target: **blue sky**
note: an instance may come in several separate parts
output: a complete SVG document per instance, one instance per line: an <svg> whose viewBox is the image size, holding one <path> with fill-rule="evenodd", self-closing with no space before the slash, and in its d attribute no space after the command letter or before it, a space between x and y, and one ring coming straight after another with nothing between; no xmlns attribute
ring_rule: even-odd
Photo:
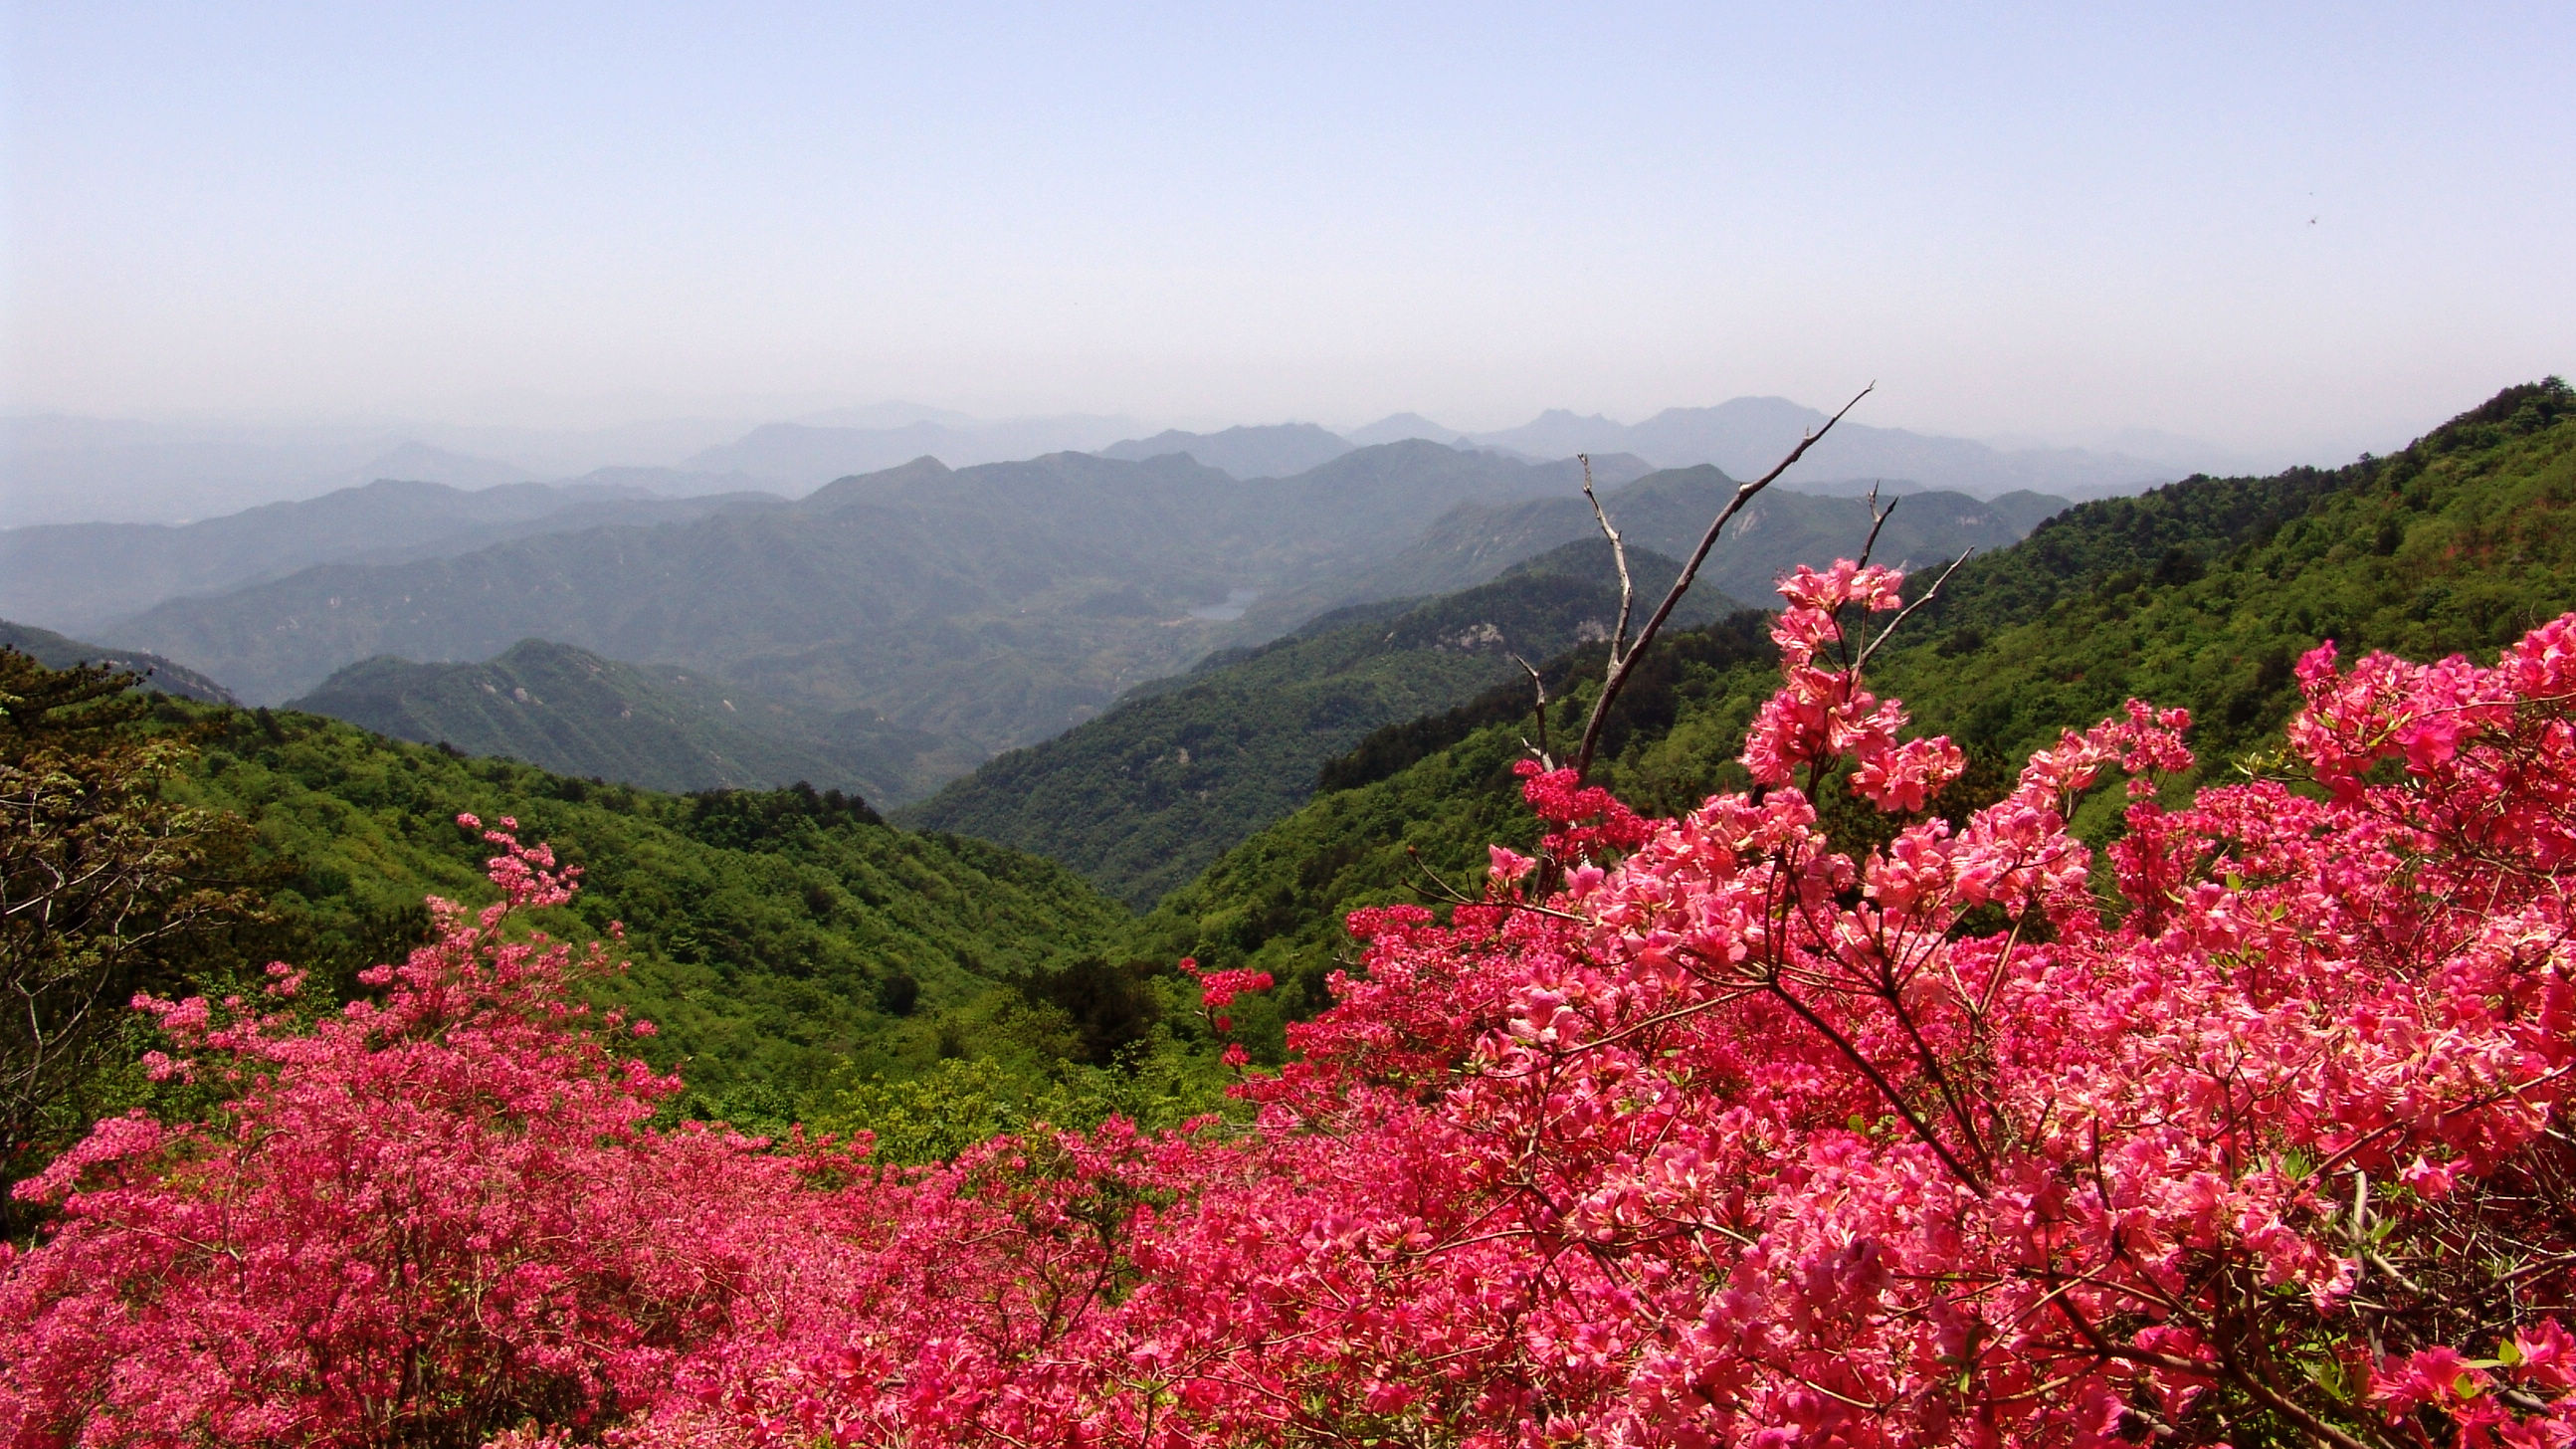
<svg viewBox="0 0 2576 1449"><path fill-rule="evenodd" d="M2155 426L2274 456L2386 446L2510 383L2576 362L2576 6L1329 6L61 4L21 0L6 11L5 405L136 416L422 417L531 424L907 398L983 413L1090 410L1168 421L1362 421L1399 408L1487 428L1557 405L1627 417L1754 392L1824 403L1876 378L1871 421L1983 436Z"/></svg>

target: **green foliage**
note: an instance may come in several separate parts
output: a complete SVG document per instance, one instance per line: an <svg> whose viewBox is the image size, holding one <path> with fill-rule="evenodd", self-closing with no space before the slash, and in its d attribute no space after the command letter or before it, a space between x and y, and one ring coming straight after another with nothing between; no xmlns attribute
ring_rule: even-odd
<svg viewBox="0 0 2576 1449"><path fill-rule="evenodd" d="M1449 890L1479 891L1489 843L1531 848L1537 830L1519 796L1513 767L1534 741L1525 685L1518 710L1504 713L1512 696L1498 690L1487 706L1499 718L1384 778L1319 796L1300 811L1227 852L1207 872L1165 898L1138 926L1139 954L1158 958L1192 955L1206 964L1267 969L1280 981L1278 1000L1287 1012L1301 1016L1326 1004L1326 977L1343 960L1342 916L1358 905L1395 900L1442 899ZM1742 610L1704 628L1670 634L1642 661L1604 731L1614 748L1643 733L1668 732L1686 697L1721 679L1740 682L1744 715L1770 690L1760 672L1771 667L1765 614ZM1562 742L1578 734L1603 662L1596 648L1551 662L1550 740ZM1333 769L1356 774L1356 767L1337 760Z"/></svg>
<svg viewBox="0 0 2576 1449"><path fill-rule="evenodd" d="M92 1121L149 1090L134 1080L123 1008L138 991L160 991L190 979L189 960L200 940L252 908L236 822L169 802L160 788L191 757L186 739L137 727L155 703L132 689L133 675L93 664L53 670L15 649L0 649L0 1190L81 1135ZM19 1204L0 1194L0 1234L14 1234L25 1220Z"/></svg>
<svg viewBox="0 0 2576 1449"><path fill-rule="evenodd" d="M1172 685L1147 693L1045 744L999 757L920 805L897 812L903 821L1002 841L1073 865L1106 889L1141 908L1191 878L1239 839L1294 810L1315 788L1320 766L1385 725L1420 717L1510 680L1527 680L1514 656L1543 660L1585 639L1606 637L1618 611L1618 595L1607 544L1597 538L1554 550L1485 585L1424 603L1368 606L1332 615L1285 639L1213 659ZM1640 550L1630 560L1641 593L1657 598L1679 569L1672 560ZM1723 602L1705 589L1691 603L1692 617L1709 618Z"/></svg>
<svg viewBox="0 0 2576 1449"><path fill-rule="evenodd" d="M901 1080L866 1079L840 1090L810 1123L813 1128L843 1136L862 1129L874 1135L874 1158L902 1165L944 1161L993 1136L1047 1126L1077 1131L1094 1127L1113 1114L1127 1117L1150 1129L1172 1128L1195 1116L1224 1109L1223 1087L1229 1079L1206 1054L1186 1054L1166 1044L1117 1070L1068 1064L1047 1076L1034 1076L991 1058L943 1060L919 1076Z"/></svg>
<svg viewBox="0 0 2576 1449"><path fill-rule="evenodd" d="M2018 549L1973 576L1965 569L1914 639L1889 655L1878 681L1907 700L1925 726L2017 756L2049 740L2064 721L2102 717L2131 694L2193 709L2195 749L2219 765L2277 733L2296 703L2291 664L2320 641L2332 638L2348 658L2379 648L2422 659L2461 651L2483 656L2576 604L2576 535L2567 512L2576 499L2576 399L2555 380L2513 389L2395 455L2324 473L2302 470L2266 480L2189 480L2145 497L2080 508Z"/></svg>

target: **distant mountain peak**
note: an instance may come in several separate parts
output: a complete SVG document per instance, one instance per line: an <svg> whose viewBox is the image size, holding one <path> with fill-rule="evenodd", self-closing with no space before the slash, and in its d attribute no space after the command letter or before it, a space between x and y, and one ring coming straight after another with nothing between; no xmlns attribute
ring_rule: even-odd
<svg viewBox="0 0 2576 1449"><path fill-rule="evenodd" d="M1344 435L1354 446L1364 447L1413 439L1421 439L1451 445L1464 442L1468 436L1462 432L1439 424L1418 413L1401 411L1360 428L1347 431Z"/></svg>
<svg viewBox="0 0 2576 1449"><path fill-rule="evenodd" d="M1183 453L1203 464L1240 479L1295 476L1353 450L1351 442L1313 423L1292 422L1274 425L1236 426L1209 435L1169 430L1148 438L1123 440L1099 451L1100 457L1138 462Z"/></svg>

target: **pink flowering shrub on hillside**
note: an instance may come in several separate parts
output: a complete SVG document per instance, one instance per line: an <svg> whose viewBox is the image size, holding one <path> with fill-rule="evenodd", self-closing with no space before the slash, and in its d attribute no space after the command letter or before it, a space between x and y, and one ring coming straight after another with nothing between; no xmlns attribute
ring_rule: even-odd
<svg viewBox="0 0 2576 1449"><path fill-rule="evenodd" d="M2033 757L2005 798L1953 822L1919 817L1962 763L1866 688L1854 624L1897 605L1895 573L1844 565L1784 583L1784 688L1757 716L1743 756L1758 788L1653 822L1566 772L1527 767L1524 793L1551 826L1544 864L1499 848L1480 904L1356 912L1365 958L1281 1072L1244 1081L1254 1121L997 1140L940 1169L879 1173L848 1152L762 1153L713 1133L656 1134L642 1124L667 1082L616 1062L560 1005L563 960L459 919L387 997L307 1039L163 1006L164 1021L264 1073L213 1128L111 1122L43 1182L67 1214L52 1240L0 1268L6 1385L22 1442L377 1441L535 1429L639 1445L1840 1444L1879 1446L2251 1442L2540 1446L2576 1443L2576 1167L2564 1120L2576 1054L2567 870L2576 858L2576 615L2537 629L2492 667L2309 655L2287 771L2165 803L2158 781L2191 765L2184 714L2140 704ZM433 1433L374 1408L410 1392L387 1365L427 1361L492 1404ZM1813 792L1845 788L1900 818L1890 844L1852 854L1823 833ZM2067 829L2079 797L2120 784L2127 828L2101 859ZM1203 976L1211 1022L1257 976ZM540 855L505 847L554 890Z"/></svg>
<svg viewBox="0 0 2576 1449"><path fill-rule="evenodd" d="M108 1121L19 1192L61 1205L62 1219L40 1249L0 1260L0 1426L13 1443L473 1443L531 1417L572 1429L595 1423L658 1392L678 1355L730 1322L750 1287L780 1285L778 1243L839 1199L802 1192L804 1163L721 1133L652 1133L643 1123L678 1084L610 1051L570 993L576 975L605 963L512 929L521 912L566 901L574 883L544 846L520 846L502 820L490 873L505 898L475 915L436 899L437 940L363 979L383 994L299 1034L273 1002L138 999L181 1052L151 1059L155 1072L196 1075L237 1094L213 1122L167 1129L138 1115ZM289 996L299 978L280 965L270 991Z"/></svg>

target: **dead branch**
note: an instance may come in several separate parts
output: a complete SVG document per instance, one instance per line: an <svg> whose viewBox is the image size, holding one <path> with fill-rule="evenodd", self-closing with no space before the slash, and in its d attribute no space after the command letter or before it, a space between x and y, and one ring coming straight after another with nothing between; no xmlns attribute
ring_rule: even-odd
<svg viewBox="0 0 2576 1449"><path fill-rule="evenodd" d="M1610 709L1639 661L1696 577L1697 572L1731 520L1748 502L1795 464L1814 443L1822 439L1859 401L1874 390L1874 383L1864 388L1821 426L1806 434L1780 462L1758 479L1741 484L1710 525L1668 592L1629 646L1621 640L1633 597L1621 542L1595 497L1593 504L1598 519L1611 540L1622 578L1621 628L1614 635L1602 690L1588 716L1579 746L1570 763L1579 777L1587 773ZM1591 497L1587 462L1585 492Z"/></svg>
<svg viewBox="0 0 2576 1449"><path fill-rule="evenodd" d="M1555 767L1549 744L1546 711L1549 703L1542 675L1528 661L1516 652L1509 656L1530 676L1535 695L1534 711L1537 739L1535 750L1542 768L1551 770Z"/></svg>
<svg viewBox="0 0 2576 1449"><path fill-rule="evenodd" d="M1921 595L1903 607L1889 623L1862 649L1851 666L1857 673L1912 614L1935 600L1951 575L1974 554L1975 550L1971 548L1963 551Z"/></svg>
<svg viewBox="0 0 2576 1449"><path fill-rule="evenodd" d="M1621 536L1611 523L1595 492L1588 455L1580 452L1577 456L1582 468L1582 490L1595 515L1598 525L1609 542L1620 585L1620 607L1611 640L1612 658L1617 659L1625 648L1634 603L1634 587Z"/></svg>

